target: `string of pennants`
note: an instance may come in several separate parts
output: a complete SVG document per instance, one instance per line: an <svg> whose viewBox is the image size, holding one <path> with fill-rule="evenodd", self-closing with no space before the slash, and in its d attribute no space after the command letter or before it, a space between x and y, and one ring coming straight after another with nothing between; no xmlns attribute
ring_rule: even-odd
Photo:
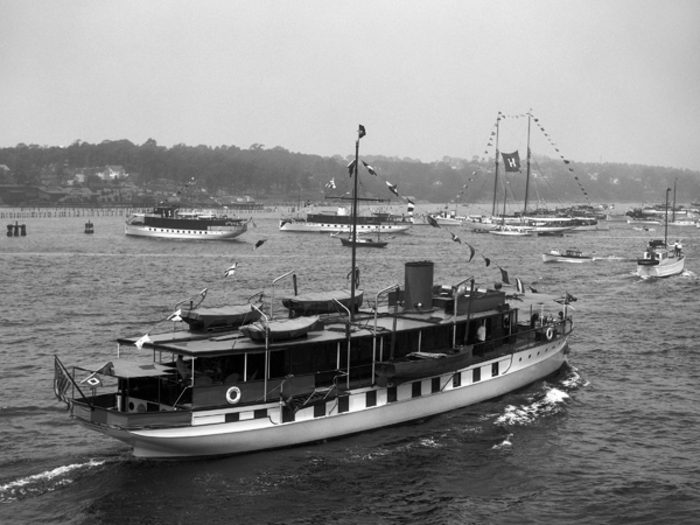
<svg viewBox="0 0 700 525"><path fill-rule="evenodd" d="M469 263L473 260L477 252L473 246L465 242L463 243L459 236L447 229L446 231L450 234L452 241L459 244L463 244L469 249L470 253L469 257L467 261ZM507 285L512 285L510 277L506 269L496 264L495 266L499 269L501 276L501 281ZM515 277L514 284L517 294L525 294L525 286L521 279ZM562 304L567 304L578 300L567 292L563 299L556 301ZM427 219L430 226L441 229L439 222L428 214ZM486 267L491 266L491 259L480 253L484 261ZM529 285L527 286L532 293L539 293L536 289Z"/></svg>
<svg viewBox="0 0 700 525"><path fill-rule="evenodd" d="M506 115L499 111L488 140L484 153L484 155L488 155L490 150L488 149L494 146L494 141L497 133L496 132L500 120L508 118L516 119L523 118L530 116L536 125L567 167L568 171L573 174L573 176L586 200L587 204L590 204L588 193L581 183L578 176L575 174L574 169L570 164L570 160L564 157L561 153L559 148L540 122L539 118L535 117L532 112L528 113L512 115Z"/></svg>

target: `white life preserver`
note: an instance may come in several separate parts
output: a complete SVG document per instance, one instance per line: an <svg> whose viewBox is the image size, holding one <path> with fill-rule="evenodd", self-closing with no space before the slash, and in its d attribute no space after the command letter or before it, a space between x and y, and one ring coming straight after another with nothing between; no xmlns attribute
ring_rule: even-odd
<svg viewBox="0 0 700 525"><path fill-rule="evenodd" d="M226 401L230 404L236 404L240 401L241 397L241 390L237 386L233 386L227 390L226 395Z"/></svg>
<svg viewBox="0 0 700 525"><path fill-rule="evenodd" d="M548 341L552 339L553 337L553 331L552 327L548 327L545 333L546 338Z"/></svg>

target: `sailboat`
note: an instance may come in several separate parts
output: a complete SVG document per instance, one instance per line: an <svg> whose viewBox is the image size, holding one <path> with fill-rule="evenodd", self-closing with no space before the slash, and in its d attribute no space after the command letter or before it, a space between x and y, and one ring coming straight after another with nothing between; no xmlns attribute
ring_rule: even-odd
<svg viewBox="0 0 700 525"><path fill-rule="evenodd" d="M500 157L503 158L505 172L520 172L520 160L517 150L513 153L504 153L499 151L500 129L500 120L506 117L499 112L496 122L495 137L495 162L493 200L491 213L490 217L479 217L471 216L463 223L474 231L482 232L496 230L513 231L505 228L506 224L521 226L520 232L526 230L533 234L554 235L578 229L597 229L597 221L594 217L584 220L577 218L536 214L532 216L528 216L529 191L531 176L531 122L533 118L530 110L527 114L527 133L526 176L523 211L520 217L506 217L505 212L500 221L496 214ZM521 232L514 235L523 235Z"/></svg>
<svg viewBox="0 0 700 525"><path fill-rule="evenodd" d="M676 191L677 179L674 179L673 195L672 216L671 223L670 221L669 225L674 226L695 226L699 223L697 217L694 215L685 214L685 218L681 219L676 217L677 208L676 207Z"/></svg>
<svg viewBox="0 0 700 525"><path fill-rule="evenodd" d="M406 261L403 286L393 283L377 291L370 305L347 308L337 300L336 312L315 313L312 320L299 319L280 341L271 329L285 330L286 324L272 320L272 303L266 313L260 309L260 327L255 334L237 329L194 338L171 332L119 339L120 344L135 345L146 354L141 358L108 357L100 363L65 366L59 356L54 356L54 395L68 405L72 419L91 430L126 443L138 458L171 458L214 457L309 444L427 418L507 394L556 373L567 361L568 339L575 325L566 299L562 304L550 295L525 292L512 307L502 289L477 287L473 276L452 284L433 286L434 265L432 261ZM359 296L356 246L352 246L350 304ZM356 143L356 160L365 128L360 126ZM352 234L357 232L357 214L353 214ZM355 168L355 197L358 176ZM328 284L319 281L320 290Z"/></svg>
<svg viewBox="0 0 700 525"><path fill-rule="evenodd" d="M664 240L650 240L643 254L643 257L637 260L637 265L636 274L641 277L645 278L654 277L667 277L682 273L684 269L685 257L677 240L673 249L669 249L668 240L668 203L670 188L666 189Z"/></svg>

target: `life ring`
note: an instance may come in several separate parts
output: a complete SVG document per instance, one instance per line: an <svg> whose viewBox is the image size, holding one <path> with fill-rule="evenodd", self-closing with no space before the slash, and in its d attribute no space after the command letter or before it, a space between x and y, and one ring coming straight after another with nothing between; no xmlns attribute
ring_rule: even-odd
<svg viewBox="0 0 700 525"><path fill-rule="evenodd" d="M241 397L241 390L237 386L233 386L227 390L226 395L226 399L229 404L236 404L240 401Z"/></svg>
<svg viewBox="0 0 700 525"><path fill-rule="evenodd" d="M552 340L554 333L553 335L553 331L552 327L548 327L545 333L546 338L548 341Z"/></svg>

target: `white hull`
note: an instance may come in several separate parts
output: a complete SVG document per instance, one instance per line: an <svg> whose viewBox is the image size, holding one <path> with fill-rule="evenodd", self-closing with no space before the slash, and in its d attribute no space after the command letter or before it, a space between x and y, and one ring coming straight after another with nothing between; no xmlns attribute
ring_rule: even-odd
<svg viewBox="0 0 700 525"><path fill-rule="evenodd" d="M225 422L227 413L232 413L232 409L209 410L193 413L192 426L174 428L131 431L88 426L131 444L136 457L167 458L237 454L309 443L348 435L428 417L498 397L540 380L557 371L566 361L566 338L561 338L536 348L529 348L511 355L492 359L439 377L439 388L434 392L433 378L428 378L400 384L396 389L396 400L389 402L387 387L364 388L350 391L349 408L348 412L338 413L338 399L327 400L324 415L315 417L315 409L312 405L296 412L294 422L282 422L282 406L275 402L248 407L240 413L238 422ZM376 406L367 406L368 391L376 390ZM478 382L472 382L474 368L480 368L481 378ZM267 410L267 417L254 419L254 411ZM413 383L420 382L420 396L416 396ZM456 387L453 378L456 374L461 376L461 385ZM496 362L499 375L491 376Z"/></svg>
<svg viewBox="0 0 700 525"><path fill-rule="evenodd" d="M636 274L640 277L646 278L655 277L661 278L679 274L684 271L685 256L681 256L680 258L670 258L657 265L637 265Z"/></svg>
<svg viewBox="0 0 700 525"><path fill-rule="evenodd" d="M312 223L300 221L292 221L283 223L278 230L288 232L307 232L330 233L351 233L352 225L325 223ZM362 233L399 233L404 232L411 228L412 223L403 223L401 224L363 225L357 224L357 232Z"/></svg>
<svg viewBox="0 0 700 525"><path fill-rule="evenodd" d="M589 257L584 257L578 258L572 257L560 256L549 254L542 254L543 262L550 263L573 263L577 264L589 262L592 262L593 259Z"/></svg>
<svg viewBox="0 0 700 525"><path fill-rule="evenodd" d="M143 225L125 224L125 234L129 236L133 236L153 238L180 239L195 240L233 240L247 231L247 223L237 226L212 226L210 230L188 230L164 228L157 228Z"/></svg>

